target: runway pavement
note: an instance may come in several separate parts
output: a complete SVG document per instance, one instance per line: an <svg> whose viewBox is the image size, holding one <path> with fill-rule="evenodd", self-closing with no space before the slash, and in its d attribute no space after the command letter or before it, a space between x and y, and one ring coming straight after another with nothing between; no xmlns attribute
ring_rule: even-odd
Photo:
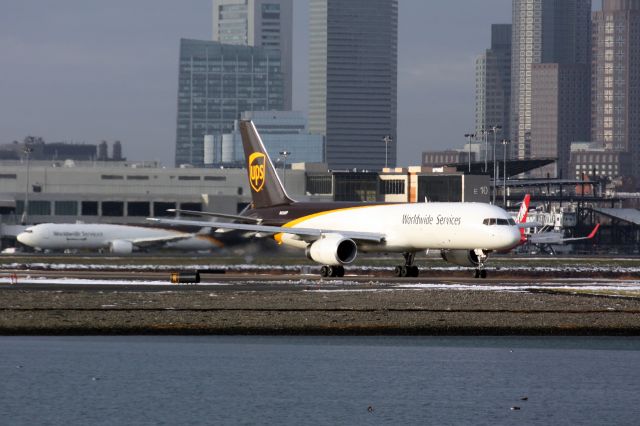
<svg viewBox="0 0 640 426"><path fill-rule="evenodd" d="M0 271L0 334L133 334L161 333L180 334L499 334L617 334L640 335L640 277L635 266L622 269L618 267L591 269L581 275L577 269L563 275L563 269L543 267L518 270L504 268L492 271L488 279L472 279L466 270L429 270L420 278L394 278L389 268L360 266L357 275L348 275L343 278L321 278L318 274L296 274L295 268L259 267L210 267L201 274L200 284L169 284L170 268L98 268L58 267L51 269L41 266L27 267L21 266ZM9 283L13 273L18 283Z"/></svg>

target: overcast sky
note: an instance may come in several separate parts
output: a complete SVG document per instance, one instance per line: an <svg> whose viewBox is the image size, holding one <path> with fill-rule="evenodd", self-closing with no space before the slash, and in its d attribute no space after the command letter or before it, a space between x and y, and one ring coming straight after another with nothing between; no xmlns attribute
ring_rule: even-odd
<svg viewBox="0 0 640 426"><path fill-rule="evenodd" d="M1 0L0 8L0 143L22 140L27 135L40 136L50 142L63 140L92 143L121 140L125 156L132 160L157 159L168 165L173 165L175 139L179 38L211 39L211 0ZM458 147L464 143L463 134L474 127L474 59L490 44L490 24L511 22L511 0L449 0L445 1L399 0L398 129L399 165L418 165L422 150ZM294 108L307 111L308 29L308 0L294 0Z"/></svg>

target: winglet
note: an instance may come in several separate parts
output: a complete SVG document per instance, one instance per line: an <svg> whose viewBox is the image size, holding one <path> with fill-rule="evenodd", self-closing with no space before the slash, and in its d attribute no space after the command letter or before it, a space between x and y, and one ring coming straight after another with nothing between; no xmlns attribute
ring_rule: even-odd
<svg viewBox="0 0 640 426"><path fill-rule="evenodd" d="M601 224L597 223L594 228L591 232L586 238L587 239L592 239L596 234Z"/></svg>

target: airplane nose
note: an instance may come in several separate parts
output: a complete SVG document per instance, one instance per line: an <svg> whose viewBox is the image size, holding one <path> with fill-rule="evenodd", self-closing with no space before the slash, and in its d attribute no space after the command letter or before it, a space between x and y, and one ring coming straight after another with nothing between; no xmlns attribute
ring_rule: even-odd
<svg viewBox="0 0 640 426"><path fill-rule="evenodd" d="M28 240L29 234L24 232L19 234L18 234L16 238L19 242L25 245L29 245Z"/></svg>
<svg viewBox="0 0 640 426"><path fill-rule="evenodd" d="M515 227L510 227L510 232L509 236L511 242L514 246L519 244L520 243L521 235L520 230L519 228L514 226Z"/></svg>

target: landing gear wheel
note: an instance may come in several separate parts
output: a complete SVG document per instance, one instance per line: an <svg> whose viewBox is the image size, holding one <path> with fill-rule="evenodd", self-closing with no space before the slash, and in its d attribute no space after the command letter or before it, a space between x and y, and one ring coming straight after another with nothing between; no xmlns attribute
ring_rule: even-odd
<svg viewBox="0 0 640 426"><path fill-rule="evenodd" d="M330 267L325 265L321 267L320 274L323 277L328 277L330 272Z"/></svg>
<svg viewBox="0 0 640 426"><path fill-rule="evenodd" d="M487 271L484 269L476 269L475 271L474 278L481 278L483 279L487 277Z"/></svg>
<svg viewBox="0 0 640 426"><path fill-rule="evenodd" d="M418 277L419 275L419 269L417 266L413 265L407 267L408 271L408 275L406 276L413 277Z"/></svg>
<svg viewBox="0 0 640 426"><path fill-rule="evenodd" d="M413 262L415 257L415 253L411 252L403 253L405 260L405 265L399 265L394 268L394 275L397 277L417 277L419 274L419 270L417 266L413 265Z"/></svg>
<svg viewBox="0 0 640 426"><path fill-rule="evenodd" d="M402 266L399 265L394 268L393 269L393 274L397 277L401 277L402 275Z"/></svg>
<svg viewBox="0 0 640 426"><path fill-rule="evenodd" d="M340 265L337 266L325 265L321 267L320 274L323 277L343 277L345 272L344 267Z"/></svg>

